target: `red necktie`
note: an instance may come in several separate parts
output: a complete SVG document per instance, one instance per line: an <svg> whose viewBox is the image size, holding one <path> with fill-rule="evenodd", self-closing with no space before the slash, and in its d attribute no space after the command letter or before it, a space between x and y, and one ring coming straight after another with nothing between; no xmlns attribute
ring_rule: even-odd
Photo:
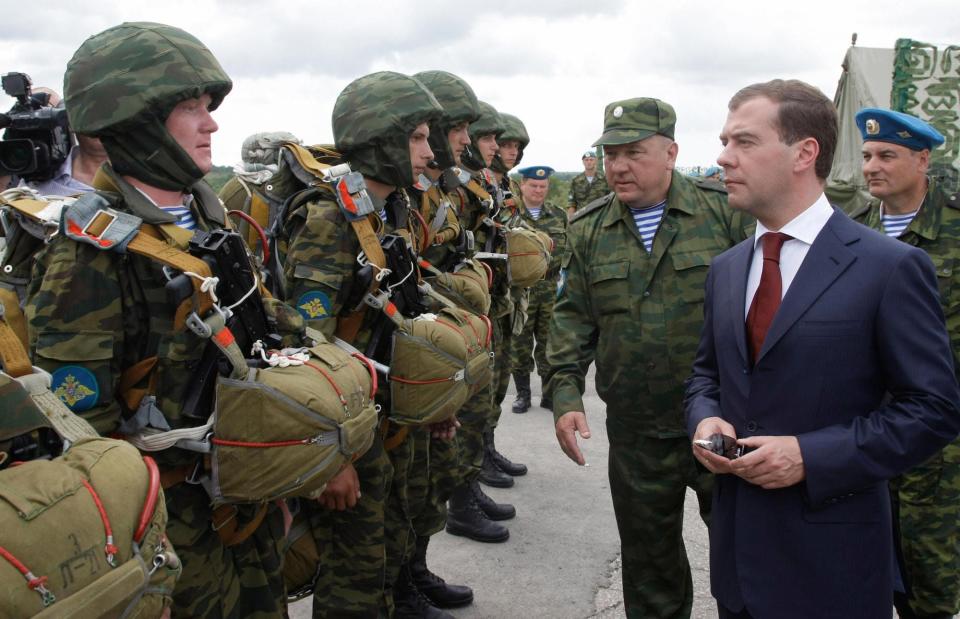
<svg viewBox="0 0 960 619"><path fill-rule="evenodd" d="M780 268L780 254L783 244L792 237L782 233L775 233L767 232L761 238L763 253L762 271L759 285L751 304L746 320L746 329L750 347L751 356L755 363L763 345L767 333L775 315L781 303L782 293L782 284Z"/></svg>

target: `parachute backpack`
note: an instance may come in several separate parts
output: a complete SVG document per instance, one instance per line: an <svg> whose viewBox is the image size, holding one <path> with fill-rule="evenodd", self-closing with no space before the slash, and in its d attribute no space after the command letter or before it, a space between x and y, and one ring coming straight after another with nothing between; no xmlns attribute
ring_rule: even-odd
<svg viewBox="0 0 960 619"><path fill-rule="evenodd" d="M419 286L420 292L438 299L441 309L435 314L423 314L414 318L405 318L381 287L378 278L372 277L360 309L339 318L336 344L352 354L360 354L352 346L368 306L382 312L395 325L389 365L378 364L378 370L389 380L391 395L390 419L401 425L425 425L448 418L461 408L468 398L491 380L491 327L488 319L459 308L423 281ZM359 240L364 259L379 272L387 272L387 257L374 228L380 221L369 195L362 175L343 162L332 166L319 160L307 149L295 144L285 144L299 164L300 173L314 175L308 190L287 199L287 208L318 196L318 190L325 199L334 199ZM481 289L475 302L482 304L482 286L487 277L484 271L471 286Z"/></svg>
<svg viewBox="0 0 960 619"><path fill-rule="evenodd" d="M92 427L73 413L50 390L50 374L31 368L7 323L0 318L0 338L5 372L0 373L0 400L4 413L0 421L0 597L5 617L159 617L169 603L181 570L179 559L165 536L167 518L157 465L126 442L98 437ZM47 430L55 432L67 450L51 460L37 459L21 463L7 461L23 455L25 445Z"/></svg>

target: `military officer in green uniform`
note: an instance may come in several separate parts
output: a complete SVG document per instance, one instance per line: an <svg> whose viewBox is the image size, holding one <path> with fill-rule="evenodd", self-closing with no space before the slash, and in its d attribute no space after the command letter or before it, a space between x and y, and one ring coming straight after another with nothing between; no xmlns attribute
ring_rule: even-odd
<svg viewBox="0 0 960 619"><path fill-rule="evenodd" d="M610 190L604 173L597 169L597 158L595 150L587 150L582 156L582 161L584 168L584 172L579 174L572 179L568 199L567 211L570 216L593 201L608 194Z"/></svg>
<svg viewBox="0 0 960 619"><path fill-rule="evenodd" d="M512 375L517 389L517 397L512 408L513 413L525 413L531 405L530 376L536 360L536 368L545 387L549 368L546 359L546 349L550 324L557 293L557 279L566 245L567 214L564 210L545 201L549 186L549 178L555 170L547 166L529 166L518 171L521 178L519 188L523 199L516 215L525 225L549 234L554 243L550 266L544 278L529 289L529 296L524 327L513 343ZM540 404L542 408L552 409L552 404L548 392L544 390Z"/></svg>
<svg viewBox="0 0 960 619"><path fill-rule="evenodd" d="M100 138L109 158L94 178L95 193L88 194L80 201L95 201L154 226L167 244L183 249L180 240L195 230L218 230L226 225L225 212L214 191L201 179L212 167L210 140L218 126L211 116L233 84L209 49L189 33L174 27L152 23L125 23L88 38L72 57L65 75L65 101L73 130ZM203 424L210 410L185 411L184 402L196 381L196 369L208 342L188 328L175 328L175 306L168 301L164 268L144 255L106 250L61 233L54 237L38 260L26 305L33 362L53 374L52 387L65 402L104 435L122 431L121 422L136 422L137 412L152 401L151 421L176 429ZM169 518L167 533L182 559L183 575L174 592L172 615L188 617L281 617L286 612L279 547L284 536L283 515L277 505L237 506L227 521L216 527L210 497L200 484L186 481L202 458L196 453L175 447L153 454L161 469ZM228 530L250 532L227 539Z"/></svg>
<svg viewBox="0 0 960 619"><path fill-rule="evenodd" d="M628 618L688 617L692 606L692 581L682 537L684 495L688 486L697 493L704 522L710 517L712 477L693 460L685 433L682 399L702 326L705 277L712 258L747 237L739 216L727 208L725 192L701 185L674 170L678 147L674 141L675 111L669 104L651 97L612 102L605 109L603 134L595 144L604 148L607 178L615 192L577 212L570 223L547 354L557 438L565 454L580 465L585 463L575 435L590 437L582 399L586 370L595 361L597 392L606 405L611 491L621 539L624 601Z"/></svg>
<svg viewBox="0 0 960 619"><path fill-rule="evenodd" d="M960 204L956 192L949 192L934 178L927 175L931 150L943 144L945 138L932 127L914 116L882 109L866 108L857 113L856 121L863 138L863 172L872 200L852 213L852 218L862 224L925 250L935 264L943 309L954 355L954 363L960 376ZM901 619L952 617L960 611L960 445L959 438L925 463L890 482L901 568L907 590L906 594L895 592L894 601Z"/></svg>

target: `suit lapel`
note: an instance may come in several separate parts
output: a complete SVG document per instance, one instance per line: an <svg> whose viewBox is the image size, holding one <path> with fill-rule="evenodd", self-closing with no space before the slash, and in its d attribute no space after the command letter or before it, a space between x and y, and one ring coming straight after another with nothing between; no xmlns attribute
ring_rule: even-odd
<svg viewBox="0 0 960 619"><path fill-rule="evenodd" d="M728 274L727 288L732 296L731 302L727 304L729 310L738 350L744 363L748 362L749 358L746 345L745 324L745 305L746 287L753 251L754 236L752 236L731 250L735 253L732 257Z"/></svg>
<svg viewBox="0 0 960 619"><path fill-rule="evenodd" d="M856 229L856 225L844 215L835 211L814 241L789 288L765 338L763 346L757 361L761 360L766 354L835 280L855 261L856 255L846 246L859 238L859 233Z"/></svg>

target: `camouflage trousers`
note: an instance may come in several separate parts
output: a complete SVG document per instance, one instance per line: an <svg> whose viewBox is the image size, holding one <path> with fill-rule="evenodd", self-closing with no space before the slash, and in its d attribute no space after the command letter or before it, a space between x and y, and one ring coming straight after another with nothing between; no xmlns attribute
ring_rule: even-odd
<svg viewBox="0 0 960 619"><path fill-rule="evenodd" d="M423 500L419 493L422 489L422 483L414 488L409 487L410 482L422 474L416 467L424 462L415 458L415 453L425 447L414 435L424 431L413 428L402 430L400 426L391 424L391 431L385 440L386 449L393 471L393 476L385 506L384 517L384 529L386 552L385 572L386 594L392 615L392 588L399 575L401 567L411 556L415 542L415 537L412 527L412 508L422 506ZM406 435L402 441L395 443L404 431Z"/></svg>
<svg viewBox="0 0 960 619"><path fill-rule="evenodd" d="M526 322L521 333L513 337L512 348L512 374L529 375L534 369L534 361L539 375L544 382L549 372L549 365L546 358L547 341L556 297L556 286L552 280L539 282L531 289Z"/></svg>
<svg viewBox="0 0 960 619"><path fill-rule="evenodd" d="M326 510L312 519L313 533L321 553L322 565L313 598L313 618L372 619L389 616L386 596L384 515L388 489L391 483L392 469L381 440L376 439L368 452L354 463L360 481L361 497L354 508L341 511Z"/></svg>
<svg viewBox="0 0 960 619"><path fill-rule="evenodd" d="M486 430L496 428L501 413L501 409L510 381L512 366L511 357L511 349L514 338L511 327L511 316L507 315L499 318L492 319L493 333L494 366L492 384L492 403L489 409L486 425Z"/></svg>
<svg viewBox="0 0 960 619"><path fill-rule="evenodd" d="M283 513L276 505L270 504L263 522L249 538L234 546L224 546L217 532L212 529L212 510L209 496L201 486L182 483L165 490L169 518L167 534L182 562L183 573L174 591L172 617L221 619L238 617L269 618L286 616L286 600L282 572L281 550L284 539ZM258 509L254 506L239 506L235 517L239 525L250 522Z"/></svg>
<svg viewBox="0 0 960 619"><path fill-rule="evenodd" d="M483 459L483 435L488 426L492 410L493 386L492 382L468 400L458 413L457 417L461 424L455 438L457 449L457 459L459 466L459 478L464 482L473 480L479 475Z"/></svg>
<svg viewBox="0 0 960 619"><path fill-rule="evenodd" d="M643 436L608 417L607 426L610 443L608 464L611 493L621 541L623 590L626 614L629 619L650 619L689 618L692 609L693 591L692 578L682 535L685 493L688 487L695 491L699 501L701 518L708 524L712 500L713 476L697 467L687 437L661 439Z"/></svg>
<svg viewBox="0 0 960 619"><path fill-rule="evenodd" d="M456 436L451 442L431 438L428 431L424 430L417 433L417 444L414 457L414 469L418 474L411 477L408 486L408 495L411 499L412 525L417 537L428 537L444 528L447 516L447 501L455 488L463 483L458 440ZM463 428L458 429L458 437Z"/></svg>
<svg viewBox="0 0 960 619"><path fill-rule="evenodd" d="M901 609L901 604L896 605L902 617L921 616L951 616L960 611L960 439L957 439L928 461L890 482L892 503L897 520L901 568L907 588L909 609Z"/></svg>

